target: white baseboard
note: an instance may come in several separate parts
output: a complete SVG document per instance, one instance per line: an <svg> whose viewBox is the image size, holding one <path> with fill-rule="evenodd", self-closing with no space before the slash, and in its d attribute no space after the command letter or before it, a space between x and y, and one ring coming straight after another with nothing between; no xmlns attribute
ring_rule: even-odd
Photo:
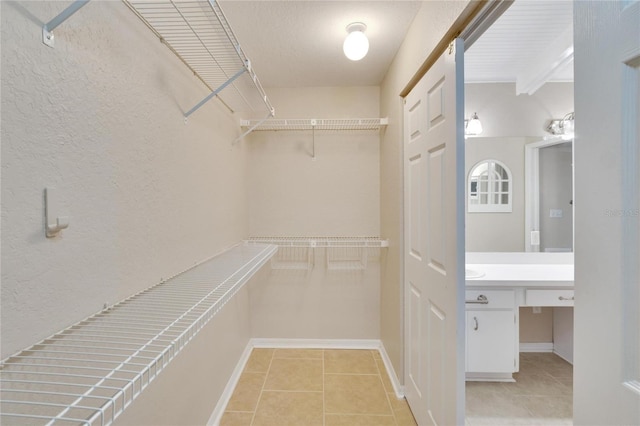
<svg viewBox="0 0 640 426"><path fill-rule="evenodd" d="M268 338L252 338L250 344L256 348L287 348L310 349L379 349L381 345L380 340L370 339L290 339Z"/></svg>
<svg viewBox="0 0 640 426"><path fill-rule="evenodd" d="M316 349L361 349L378 350L387 371L396 396L399 400L404 397L404 390L399 381L391 362L381 341L373 339L289 339L267 338L254 338L249 341L228 382L206 426L215 426L219 425L225 409L239 380L241 374L249 358L253 348L279 348Z"/></svg>
<svg viewBox="0 0 640 426"><path fill-rule="evenodd" d="M215 408L210 417L207 423L207 426L219 426L223 414L243 371L245 366L249 359L253 347L251 341L249 341L243 352L226 385L221 396L218 401Z"/></svg>
<svg viewBox="0 0 640 426"><path fill-rule="evenodd" d="M495 382L515 382L512 373L466 373L465 381L469 382L472 381Z"/></svg>
<svg viewBox="0 0 640 426"><path fill-rule="evenodd" d="M573 359L560 352L558 352L554 347L553 353L559 357L566 361L570 364L573 365Z"/></svg>
<svg viewBox="0 0 640 426"><path fill-rule="evenodd" d="M541 343L519 343L519 352L553 352L554 346L553 342L545 342Z"/></svg>
<svg viewBox="0 0 640 426"><path fill-rule="evenodd" d="M378 349L380 353L382 359L389 376L389 378L394 389L394 392L397 398L400 399L404 398L404 387L402 386L390 360L384 346L380 340L380 345Z"/></svg>

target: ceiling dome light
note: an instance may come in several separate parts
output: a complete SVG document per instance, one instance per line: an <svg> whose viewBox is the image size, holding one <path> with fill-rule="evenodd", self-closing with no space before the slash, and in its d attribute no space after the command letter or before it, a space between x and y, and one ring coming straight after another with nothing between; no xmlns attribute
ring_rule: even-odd
<svg viewBox="0 0 640 426"><path fill-rule="evenodd" d="M364 32L367 26L363 23L357 22L349 24L346 28L347 32L349 33L344 42L343 49L345 56L352 61L358 61L365 57L369 48L369 42Z"/></svg>

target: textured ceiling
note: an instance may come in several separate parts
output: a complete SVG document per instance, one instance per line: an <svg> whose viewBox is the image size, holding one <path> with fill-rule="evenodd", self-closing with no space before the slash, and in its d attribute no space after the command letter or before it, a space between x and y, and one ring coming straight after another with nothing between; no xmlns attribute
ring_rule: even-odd
<svg viewBox="0 0 640 426"><path fill-rule="evenodd" d="M404 38L409 27L420 6L421 1L361 1L322 1L316 0L288 1L271 1L221 0L220 4L246 54L249 58L263 86L270 87L376 86L380 84ZM364 22L367 26L366 33L370 42L369 54L359 62L352 62L345 57L342 51L342 44L347 34L346 27L351 22Z"/></svg>
<svg viewBox="0 0 640 426"><path fill-rule="evenodd" d="M220 0L220 4L245 52L250 59L261 82L265 87L379 86L420 7L421 1L393 0ZM572 2L565 0L517 0L465 53L465 81L470 82L515 82L519 75L533 66L532 62L545 53L564 32L572 30ZM345 29L348 24L357 21L365 22L368 27L366 33L370 41L370 51L362 61L354 62L346 59L342 51L342 43L347 34ZM573 69L571 64L555 71L550 81L573 81Z"/></svg>

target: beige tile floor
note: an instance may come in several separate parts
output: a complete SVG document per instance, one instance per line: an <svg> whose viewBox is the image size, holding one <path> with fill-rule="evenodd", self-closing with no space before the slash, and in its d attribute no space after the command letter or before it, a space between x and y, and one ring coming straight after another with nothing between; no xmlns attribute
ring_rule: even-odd
<svg viewBox="0 0 640 426"><path fill-rule="evenodd" d="M247 363L221 420L221 426L233 426L237 425L256 426L266 425L281 426L415 426L416 424L405 400L396 398L379 352L374 350L283 349L254 349Z"/></svg>
<svg viewBox="0 0 640 426"><path fill-rule="evenodd" d="M528 425L553 426L558 425L567 426L572 424L572 400L573 372L572 365L552 353L520 353L520 371L514 375L516 383L466 382L466 426L492 425L507 425L511 426Z"/></svg>

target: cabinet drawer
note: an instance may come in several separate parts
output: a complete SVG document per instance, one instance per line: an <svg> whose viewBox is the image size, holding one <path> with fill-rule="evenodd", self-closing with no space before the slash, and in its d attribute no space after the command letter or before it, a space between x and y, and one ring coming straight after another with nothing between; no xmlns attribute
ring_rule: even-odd
<svg viewBox="0 0 640 426"><path fill-rule="evenodd" d="M513 309L515 306L515 294L513 290L466 290L466 309Z"/></svg>
<svg viewBox="0 0 640 426"><path fill-rule="evenodd" d="M525 304L528 306L574 306L574 290L543 290L527 289L525 295Z"/></svg>

